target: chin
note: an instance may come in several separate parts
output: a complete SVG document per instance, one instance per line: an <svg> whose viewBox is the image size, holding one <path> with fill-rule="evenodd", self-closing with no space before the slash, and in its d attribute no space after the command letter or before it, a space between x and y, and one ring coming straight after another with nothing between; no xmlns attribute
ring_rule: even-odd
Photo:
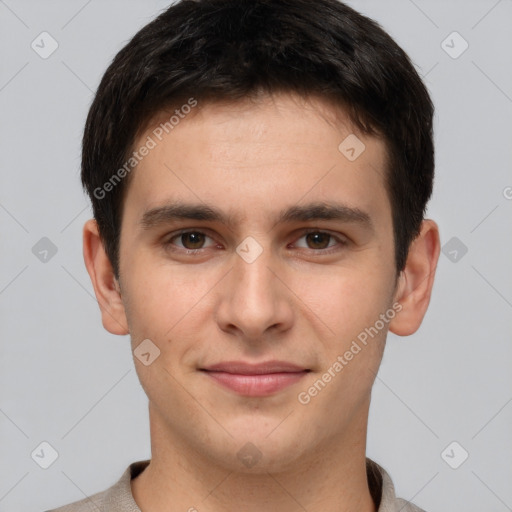
<svg viewBox="0 0 512 512"><path fill-rule="evenodd" d="M225 438L217 444L214 450L210 451L210 455L217 460L218 464L222 466L227 470L240 473L257 474L264 474L270 472L279 472L293 469L304 453L303 444L307 441L301 434L300 429L291 432L289 424L286 429L283 425L275 428L280 422L274 422L272 428L268 427L268 422L261 422L260 429L254 419L249 424L245 423L245 429L241 421L235 427L227 428L232 436L227 443ZM210 438L210 448L214 439Z"/></svg>

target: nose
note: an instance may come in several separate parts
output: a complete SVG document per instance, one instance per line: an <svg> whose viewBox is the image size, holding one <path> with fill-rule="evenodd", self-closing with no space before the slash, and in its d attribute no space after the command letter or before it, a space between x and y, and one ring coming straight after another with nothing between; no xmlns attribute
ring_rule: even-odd
<svg viewBox="0 0 512 512"><path fill-rule="evenodd" d="M260 255L250 263L238 254L234 254L234 267L223 282L220 298L217 309L217 323L222 330L235 335L249 342L261 342L286 331L293 326L294 312L292 299L293 295L286 285L283 270L272 255L270 249L264 249Z"/></svg>

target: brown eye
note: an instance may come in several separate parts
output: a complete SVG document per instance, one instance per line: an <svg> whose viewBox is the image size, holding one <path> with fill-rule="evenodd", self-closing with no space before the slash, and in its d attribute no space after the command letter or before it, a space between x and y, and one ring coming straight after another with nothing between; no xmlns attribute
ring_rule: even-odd
<svg viewBox="0 0 512 512"><path fill-rule="evenodd" d="M340 234L340 236L335 235L325 231L313 230L303 232L302 236L295 242L294 246L303 249L308 249L321 254L327 254L327 253L343 249L343 248L349 244L345 237Z"/></svg>
<svg viewBox="0 0 512 512"><path fill-rule="evenodd" d="M204 233L199 231L184 231L177 234L164 243L170 250L183 250L192 251L204 249L214 245L213 239Z"/></svg>
<svg viewBox="0 0 512 512"><path fill-rule="evenodd" d="M203 233L197 232L189 232L185 233L182 233L179 238L184 248L189 250L200 249L204 243L206 237Z"/></svg>
<svg viewBox="0 0 512 512"><path fill-rule="evenodd" d="M306 234L306 240L308 244L309 248L316 249L324 249L328 247L330 239L332 238L330 234L321 232L314 232Z"/></svg>

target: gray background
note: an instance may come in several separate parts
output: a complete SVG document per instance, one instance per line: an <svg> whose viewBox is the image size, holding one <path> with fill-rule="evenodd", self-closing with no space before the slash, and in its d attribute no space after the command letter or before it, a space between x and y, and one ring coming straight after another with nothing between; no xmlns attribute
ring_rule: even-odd
<svg viewBox="0 0 512 512"><path fill-rule="evenodd" d="M115 337L104 331L81 253L81 226L92 215L79 183L80 138L88 107L106 65L130 37L168 4L163 1L43 1L0 0L0 66L1 152L0 215L2 247L0 272L1 344L0 373L0 511L40 511L79 499L112 485L130 462L149 457L148 403L135 375L128 337ZM512 511L512 371L512 272L510 268L512 241L512 129L512 1L352 0L352 6L380 22L412 58L432 94L436 110L437 178L428 216L439 222L443 246L455 236L441 256L430 309L419 332L408 338L389 337L387 351L373 392L367 453L390 471L399 494L430 511ZM46 470L40 467L31 454L45 440L58 451L58 459ZM30 46L46 30L60 45L52 55L43 60ZM48 237L58 250L41 261L31 250L41 238ZM464 44L453 31L457 31L470 46L456 58ZM456 469L449 467L460 463L465 449L470 457ZM455 440L458 444L452 451L444 449Z"/></svg>

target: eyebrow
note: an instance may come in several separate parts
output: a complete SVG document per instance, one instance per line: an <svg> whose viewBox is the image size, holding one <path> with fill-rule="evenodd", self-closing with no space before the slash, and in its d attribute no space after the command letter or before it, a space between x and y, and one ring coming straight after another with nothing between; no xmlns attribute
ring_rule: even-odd
<svg viewBox="0 0 512 512"><path fill-rule="evenodd" d="M328 202L315 202L301 206L297 205L281 210L278 215L274 225L280 223L303 222L327 220L333 220L360 225L370 231L374 231L374 225L368 213L356 207L350 207L344 204ZM219 222L232 227L235 223L235 217L225 213L214 206L203 204L192 204L180 202L175 202L147 210L141 217L140 224L143 230L149 230L176 220L190 220Z"/></svg>

